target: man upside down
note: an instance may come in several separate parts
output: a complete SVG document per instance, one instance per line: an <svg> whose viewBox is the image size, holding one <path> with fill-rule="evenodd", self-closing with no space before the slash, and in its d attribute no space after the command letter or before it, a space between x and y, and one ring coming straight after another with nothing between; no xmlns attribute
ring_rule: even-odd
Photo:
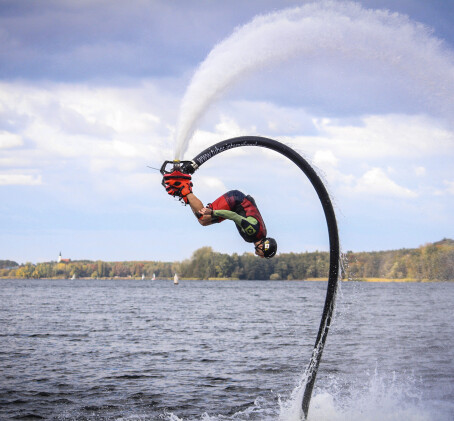
<svg viewBox="0 0 454 421"><path fill-rule="evenodd" d="M263 258L272 258L277 253L277 244L274 239L266 236L267 234L266 226L254 200L251 196L245 194L238 190L231 190L206 206L195 195L192 191L191 175L176 171L172 172L164 175L163 183L169 195L180 198L185 204L189 204L194 214L201 225L205 226L221 222L227 219L234 221L239 233L246 242L254 243L255 249L255 254Z"/></svg>

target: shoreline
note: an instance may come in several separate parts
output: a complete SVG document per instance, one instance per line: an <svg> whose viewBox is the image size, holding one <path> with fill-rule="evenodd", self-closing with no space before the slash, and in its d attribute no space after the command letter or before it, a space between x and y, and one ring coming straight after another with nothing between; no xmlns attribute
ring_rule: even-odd
<svg viewBox="0 0 454 421"><path fill-rule="evenodd" d="M447 281L426 279L400 278L359 278L355 279L341 279L341 282L355 282L378 283L419 283L442 282L453 282L451 281ZM99 280L124 281L132 281L143 280L139 277L109 277L97 278L81 277L81 278L72 279L75 281L81 280L86 281L92 280L93 281ZM295 279L289 280L285 279L265 280L267 279L259 280L253 280L252 281L275 282L327 282L329 278L325 277L319 278ZM219 278L211 277L207 279L195 278L179 278L180 281L241 281L237 278ZM0 280L12 280L10 281L19 280L71 280L71 278L54 277L52 278L22 278L0 277ZM173 278L162 278L153 280L150 278L146 278L142 281L152 282L161 281L173 281ZM241 280L247 282L251 280Z"/></svg>

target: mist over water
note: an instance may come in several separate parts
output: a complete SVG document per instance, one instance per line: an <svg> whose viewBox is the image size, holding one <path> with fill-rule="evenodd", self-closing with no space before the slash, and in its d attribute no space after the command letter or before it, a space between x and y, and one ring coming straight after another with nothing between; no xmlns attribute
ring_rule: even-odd
<svg viewBox="0 0 454 421"><path fill-rule="evenodd" d="M395 79L425 111L449 118L454 112L454 61L452 52L447 49L440 40L433 36L428 28L402 15L381 10L370 10L352 2L323 1L256 17L249 23L235 30L232 35L214 47L195 73L182 101L176 133L175 159L182 159L198 123L210 106L240 80L268 66L284 63L292 58L300 58L303 66L310 67L313 60L329 60L325 70L334 75L337 70L336 64L354 63L351 69L359 75L369 73L372 68L377 79L369 83L378 84ZM361 96L365 86L358 86L357 96ZM362 115L369 110L363 109ZM303 99L302 108L306 105Z"/></svg>

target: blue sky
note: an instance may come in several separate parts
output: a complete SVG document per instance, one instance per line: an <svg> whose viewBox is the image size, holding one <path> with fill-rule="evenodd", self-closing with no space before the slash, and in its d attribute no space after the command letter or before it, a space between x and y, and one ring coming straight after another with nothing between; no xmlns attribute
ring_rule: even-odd
<svg viewBox="0 0 454 421"><path fill-rule="evenodd" d="M210 227L200 227L188 209L167 195L160 184L161 175L147 166L159 167L164 160L174 158L178 149L186 160L220 140L241 135L262 135L287 143L314 165L325 181L335 204L343 250L365 251L412 247L454 236L452 213L454 198L453 154L454 150L454 3L446 1L392 0L349 2L270 1L262 0L218 2L212 1L43 1L0 0L0 259L11 259L21 263L55 260L60 252L71 259L134 260L183 260L204 245L226 253L252 251L229 222ZM320 204L307 180L289 161L272 152L253 148L232 151L212 159L194 175L194 191L206 204L229 189L239 189L254 196L265 219L269 234L277 239L280 252L299 252L328 249L327 231Z"/></svg>

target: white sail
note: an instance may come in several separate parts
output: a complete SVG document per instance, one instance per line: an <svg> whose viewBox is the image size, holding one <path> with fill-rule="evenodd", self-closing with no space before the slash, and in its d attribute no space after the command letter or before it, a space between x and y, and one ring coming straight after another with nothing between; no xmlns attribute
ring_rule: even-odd
<svg viewBox="0 0 454 421"><path fill-rule="evenodd" d="M179 282L179 279L177 274L175 272L174 279L174 283L176 286Z"/></svg>

